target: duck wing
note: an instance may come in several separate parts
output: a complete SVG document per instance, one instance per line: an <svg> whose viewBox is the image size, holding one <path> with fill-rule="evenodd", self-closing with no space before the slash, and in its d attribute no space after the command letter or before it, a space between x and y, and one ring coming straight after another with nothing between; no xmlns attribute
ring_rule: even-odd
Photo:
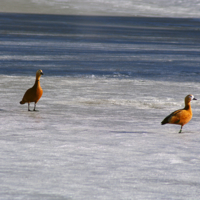
<svg viewBox="0 0 200 200"><path fill-rule="evenodd" d="M183 109L179 109L181 110L177 110L173 112L164 119L161 123L163 125L169 123L178 124L180 121L180 115Z"/></svg>

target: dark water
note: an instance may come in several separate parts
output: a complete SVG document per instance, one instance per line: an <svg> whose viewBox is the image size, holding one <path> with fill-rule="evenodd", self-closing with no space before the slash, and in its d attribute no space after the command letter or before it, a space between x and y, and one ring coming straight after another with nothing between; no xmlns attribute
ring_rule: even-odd
<svg viewBox="0 0 200 200"><path fill-rule="evenodd" d="M181 81L182 78L188 81L198 81L198 77L200 73L199 63L200 43L200 22L192 19L137 17L75 16L24 14L0 14L0 21L1 29L0 40L1 44L0 49L1 54L0 65L0 73L8 75L30 74L41 68L50 76L84 76L91 75L126 78L139 78Z"/></svg>

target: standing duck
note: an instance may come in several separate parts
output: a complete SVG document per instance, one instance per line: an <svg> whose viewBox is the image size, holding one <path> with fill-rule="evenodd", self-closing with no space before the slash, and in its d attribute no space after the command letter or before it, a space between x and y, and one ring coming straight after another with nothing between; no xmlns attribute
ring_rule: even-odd
<svg viewBox="0 0 200 200"><path fill-rule="evenodd" d="M43 72L41 69L36 72L36 78L35 83L32 88L29 88L25 93L23 97L22 101L20 101L20 104L23 104L28 103L28 111L30 111L30 102L35 102L33 111L36 111L36 104L39 100L41 97L43 93L43 91L40 85L40 78L42 74L43 76Z"/></svg>
<svg viewBox="0 0 200 200"><path fill-rule="evenodd" d="M182 131L183 126L189 122L192 118L192 111L190 103L193 100L197 100L194 96L190 94L185 97L185 107L183 109L177 110L172 113L164 119L161 123L161 125L168 124L166 123L172 124L176 124L181 125L181 128L179 132L180 134Z"/></svg>

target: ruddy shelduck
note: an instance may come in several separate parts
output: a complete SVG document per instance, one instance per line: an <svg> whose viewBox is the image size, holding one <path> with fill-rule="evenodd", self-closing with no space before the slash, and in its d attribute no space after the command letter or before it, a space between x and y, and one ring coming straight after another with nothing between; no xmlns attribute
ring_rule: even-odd
<svg viewBox="0 0 200 200"><path fill-rule="evenodd" d="M177 110L172 113L164 119L161 123L163 125L168 123L170 124L174 124L181 125L181 128L179 132L180 134L182 131L183 126L189 122L192 118L192 111L190 103L193 100L197 100L194 96L190 94L185 97L185 107L183 109Z"/></svg>
<svg viewBox="0 0 200 200"><path fill-rule="evenodd" d="M41 69L36 72L36 78L35 83L32 88L29 88L25 93L23 97L22 101L20 101L20 104L23 104L28 103L28 111L30 111L30 102L35 102L33 111L36 111L36 104L39 100L41 97L43 93L43 91L40 85L40 78L42 74L43 76L43 71Z"/></svg>

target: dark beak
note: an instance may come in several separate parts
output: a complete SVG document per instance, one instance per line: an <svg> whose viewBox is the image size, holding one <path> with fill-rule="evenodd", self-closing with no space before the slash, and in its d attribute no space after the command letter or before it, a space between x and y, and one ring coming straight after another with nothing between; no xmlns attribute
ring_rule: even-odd
<svg viewBox="0 0 200 200"><path fill-rule="evenodd" d="M43 75L43 72L42 72L39 74Z"/></svg>
<svg viewBox="0 0 200 200"><path fill-rule="evenodd" d="M193 100L198 100L195 98L193 98Z"/></svg>

